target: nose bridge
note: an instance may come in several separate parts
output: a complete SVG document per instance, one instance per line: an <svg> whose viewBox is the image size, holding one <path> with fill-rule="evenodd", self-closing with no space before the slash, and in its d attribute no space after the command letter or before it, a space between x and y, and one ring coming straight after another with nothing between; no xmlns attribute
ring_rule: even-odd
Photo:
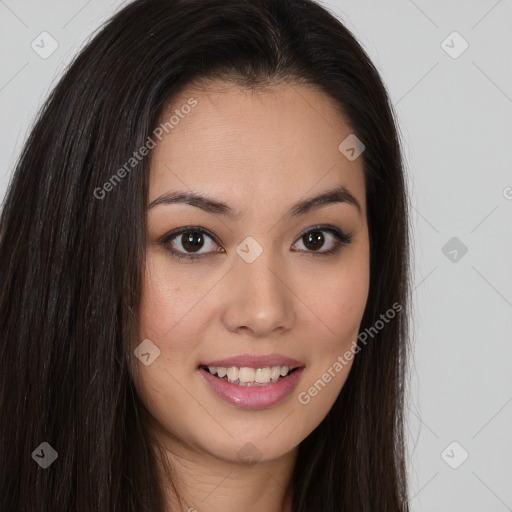
<svg viewBox="0 0 512 512"><path fill-rule="evenodd" d="M265 244L261 239L258 243L260 250L253 239L242 242L237 249L237 256L229 283L230 288L227 316L231 329L248 328L256 334L266 335L278 328L290 328L293 317L293 302L291 290L285 285L287 279L284 273L284 266L277 255L272 249L270 242Z"/></svg>
<svg viewBox="0 0 512 512"><path fill-rule="evenodd" d="M272 248L268 246L252 261L247 261L242 256L236 264L236 273L240 279L253 294L258 295L263 294L269 296L266 298L272 298L278 294L281 282L277 277L282 270L277 257L273 253Z"/></svg>

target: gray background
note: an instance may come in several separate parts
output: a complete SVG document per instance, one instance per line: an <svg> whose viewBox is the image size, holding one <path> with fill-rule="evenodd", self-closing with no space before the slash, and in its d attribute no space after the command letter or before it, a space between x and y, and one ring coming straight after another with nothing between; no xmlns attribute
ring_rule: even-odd
<svg viewBox="0 0 512 512"><path fill-rule="evenodd" d="M330 1L323 4L344 22L357 37L381 73L396 109L406 162L412 206L414 281L413 353L408 404L408 438L411 511L430 511L499 512L512 510L512 387L511 370L512 348L512 147L512 0L439 1L398 0L375 3L368 0ZM125 2L106 3L99 0L0 0L0 44L1 48L0 89L1 120L0 127L0 193L3 197L12 170L37 109L74 55L106 19ZM45 30L58 42L58 48L43 60L30 45ZM470 46L459 56L464 40L450 35L456 30ZM43 47L51 48L48 38Z"/></svg>

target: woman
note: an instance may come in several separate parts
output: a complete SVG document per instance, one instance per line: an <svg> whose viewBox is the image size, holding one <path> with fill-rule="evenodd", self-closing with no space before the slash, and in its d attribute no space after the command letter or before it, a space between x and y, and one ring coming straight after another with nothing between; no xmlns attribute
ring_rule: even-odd
<svg viewBox="0 0 512 512"><path fill-rule="evenodd" d="M409 281L407 196L398 135L387 93L374 66L350 32L322 7L310 0L137 0L119 11L79 54L47 101L25 145L4 202L0 226L1 290L0 463L0 510L27 511L196 511L264 510L268 512L407 511L403 420Z"/></svg>

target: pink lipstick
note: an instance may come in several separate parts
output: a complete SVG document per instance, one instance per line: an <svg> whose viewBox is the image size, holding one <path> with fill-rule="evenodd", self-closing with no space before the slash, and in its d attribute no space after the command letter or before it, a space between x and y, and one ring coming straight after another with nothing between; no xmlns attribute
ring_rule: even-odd
<svg viewBox="0 0 512 512"><path fill-rule="evenodd" d="M289 395L297 385L305 366L301 361L283 355L275 354L259 355L244 354L220 360L211 360L200 363L198 367L199 372L212 391L223 400L238 407L248 409L258 409L270 407L279 402Z"/></svg>

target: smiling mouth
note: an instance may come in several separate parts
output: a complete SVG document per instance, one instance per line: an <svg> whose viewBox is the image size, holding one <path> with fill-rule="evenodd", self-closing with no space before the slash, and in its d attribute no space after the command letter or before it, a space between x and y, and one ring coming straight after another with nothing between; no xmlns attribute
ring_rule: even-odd
<svg viewBox="0 0 512 512"><path fill-rule="evenodd" d="M243 367L227 367L229 368L200 365L200 368L217 378L238 386L248 387L267 386L283 380L300 368L299 367L293 368L286 366L278 366L257 368Z"/></svg>

